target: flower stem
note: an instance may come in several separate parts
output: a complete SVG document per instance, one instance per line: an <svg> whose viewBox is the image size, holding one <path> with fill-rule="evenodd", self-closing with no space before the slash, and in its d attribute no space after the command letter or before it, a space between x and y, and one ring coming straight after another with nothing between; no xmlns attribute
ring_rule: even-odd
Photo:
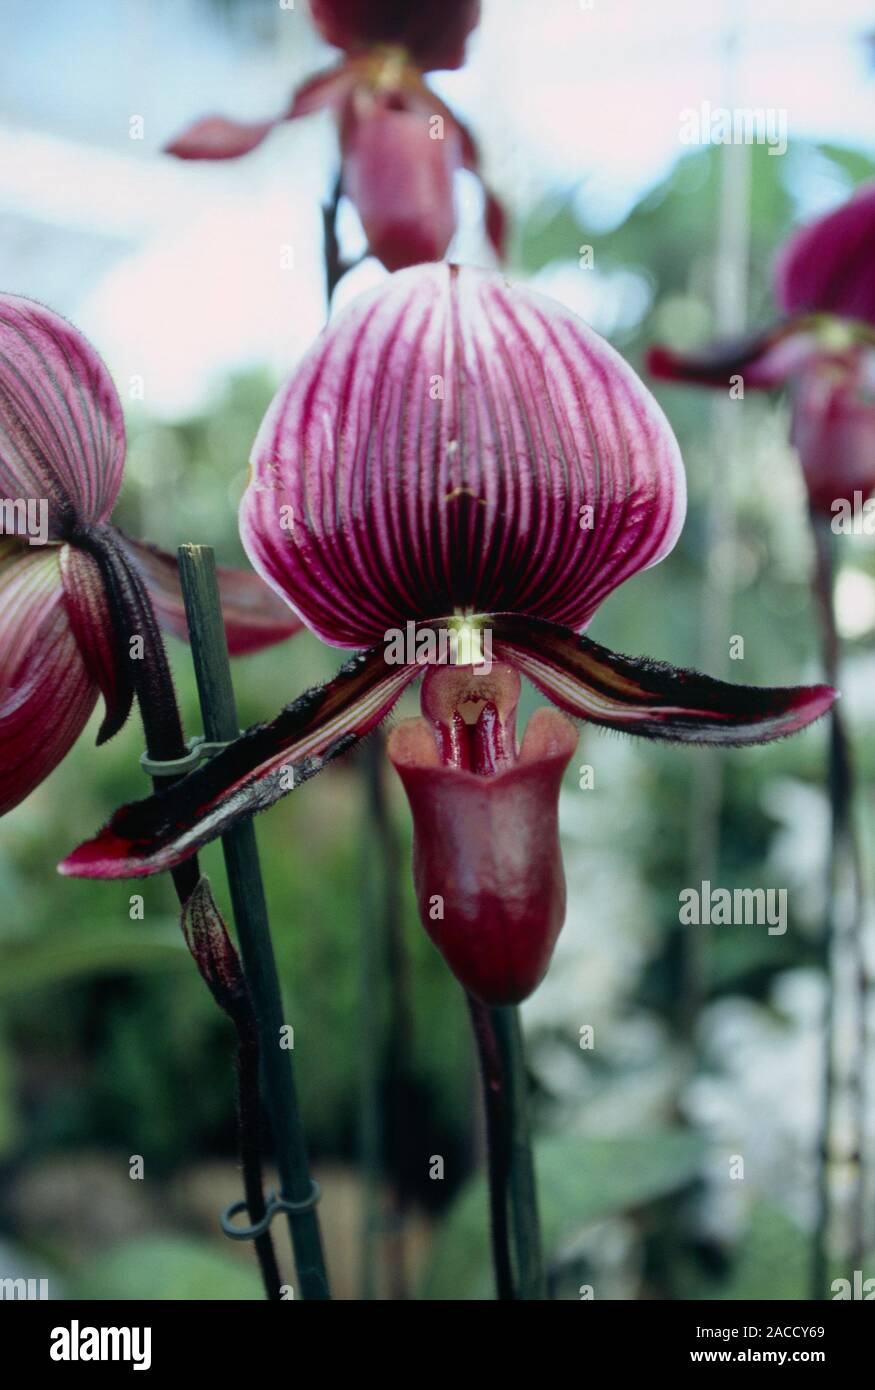
<svg viewBox="0 0 875 1390"><path fill-rule="evenodd" d="M238 1140L248 1216L252 1224L257 1224L265 1217L266 1207L264 1196L260 1138L261 1120L259 1043L253 1015L250 1026L238 1025L238 1045L236 1061L238 1108ZM272 1237L269 1230L253 1241L267 1296L272 1301L281 1301L282 1280L277 1263Z"/></svg>
<svg viewBox="0 0 875 1390"><path fill-rule="evenodd" d="M467 995L480 1066L483 1087L490 1203L490 1229L497 1298L501 1301L509 1301L515 1298L513 1272L510 1253L508 1214L508 1188L510 1161L510 1141L507 1108L507 1095L500 1054L491 1011L471 995Z"/></svg>
<svg viewBox="0 0 875 1390"><path fill-rule="evenodd" d="M363 1034L361 1079L362 1157L366 1189L366 1215L365 1282L374 1290L373 1266L378 1229L379 1179L383 1169L395 1168L386 1218L386 1263L391 1301L404 1301L408 1295L405 1230L406 1205L404 1188L410 1119L407 1061L411 1053L412 1024L408 996L408 963L403 934L403 915L399 889L401 878L400 854L385 786L385 745L379 731L370 737L361 752L365 803L364 851L368 858L366 908L361 925L363 941L361 980ZM383 1114L383 1123L372 1124L370 1116ZM363 1054L372 1050L376 1064Z"/></svg>
<svg viewBox="0 0 875 1390"><path fill-rule="evenodd" d="M366 910L359 914L359 962L358 977L360 1046L358 1060L358 1097L359 1101L358 1148L361 1171L362 1194L360 1297L363 1302L377 1298L378 1284L377 1272L380 1225L380 1193L383 1158L380 1119L381 1012L380 1003L381 962L378 938L374 925L378 915L377 859L369 807L365 807L361 843L362 901Z"/></svg>
<svg viewBox="0 0 875 1390"><path fill-rule="evenodd" d="M507 1105L510 1127L510 1197L518 1270L518 1297L527 1300L546 1299L546 1286L541 1241L536 1182L528 1110L528 1086L519 1010L515 1005L491 1010L507 1089Z"/></svg>
<svg viewBox="0 0 875 1390"><path fill-rule="evenodd" d="M489 1009L468 995L483 1079L487 1129L492 1240L498 1299L545 1300L546 1286L541 1242L536 1183L528 1111L528 1091L522 1033L516 1005ZM517 1275L515 1282L508 1247L508 1202L511 1214Z"/></svg>
<svg viewBox="0 0 875 1390"><path fill-rule="evenodd" d="M337 175L329 201L322 206L323 226L323 256L326 297L329 312L336 287L348 268L342 259L336 228L338 208L342 192L341 176Z"/></svg>
<svg viewBox="0 0 875 1390"><path fill-rule="evenodd" d="M831 710L829 780L831 821L821 962L827 982L823 1018L823 1058L817 1180L816 1219L812 1259L812 1297L820 1301L827 1296L831 1202L832 1139L838 1080L836 1061L837 993L840 985L839 966L840 931L844 933L853 957L858 1011L857 1055L852 1068L851 1084L855 1092L855 1183L851 1201L853 1258L858 1261L862 1255L865 1208L865 1134L863 1096L866 1044L866 973L862 950L862 874L853 820L853 771L850 745L838 705ZM839 682L840 642L835 620L833 547L835 542L827 519L811 512L816 561L814 591L820 611L824 670L827 681L834 686ZM843 913L840 902L843 891L849 901Z"/></svg>
<svg viewBox="0 0 875 1390"><path fill-rule="evenodd" d="M305 1205L313 1193L289 1050L283 1046L285 1022L252 821L247 821L221 837L244 969L254 1003L261 1058L261 1070L274 1140L282 1199ZM239 730L212 548L190 545L179 548L180 571L206 738L212 741L234 740ZM288 1215L301 1295L305 1299L328 1299L330 1295L317 1215L312 1205Z"/></svg>

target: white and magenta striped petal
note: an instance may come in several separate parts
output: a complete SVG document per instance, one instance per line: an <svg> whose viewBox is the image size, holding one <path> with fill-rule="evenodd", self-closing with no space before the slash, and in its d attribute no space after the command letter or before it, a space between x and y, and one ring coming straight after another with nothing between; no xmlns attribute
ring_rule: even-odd
<svg viewBox="0 0 875 1390"><path fill-rule="evenodd" d="M667 555L678 536L685 512L685 480L676 440L655 401L615 351L565 308L488 272L442 264L403 270L338 316L274 400L253 447L251 482L241 506L241 533L253 564L322 639L339 646L368 646L409 619L444 618L458 611L527 613L579 629L617 584Z"/></svg>
<svg viewBox="0 0 875 1390"><path fill-rule="evenodd" d="M96 702L98 690L80 651L66 611L59 548L29 549L10 539L0 540L0 815L21 802L59 763L80 734Z"/></svg>
<svg viewBox="0 0 875 1390"><path fill-rule="evenodd" d="M125 429L120 401L108 372L97 353L71 324L40 304L14 295L0 295L0 499L44 501L48 504L49 534L57 539L75 522L101 522L109 516L120 487L125 451Z"/></svg>

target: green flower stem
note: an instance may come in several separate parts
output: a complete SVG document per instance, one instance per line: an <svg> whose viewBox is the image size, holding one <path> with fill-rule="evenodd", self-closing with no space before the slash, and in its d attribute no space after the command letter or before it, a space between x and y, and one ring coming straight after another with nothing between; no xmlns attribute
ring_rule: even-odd
<svg viewBox="0 0 875 1390"><path fill-rule="evenodd" d="M247 1210L251 1224L258 1224L266 1214L261 1153L260 1056L254 1016L251 1021L235 1020L238 1036L237 1060L238 1140ZM253 1241L267 1297L271 1301L281 1301L282 1282L271 1234L270 1229Z"/></svg>
<svg viewBox="0 0 875 1390"><path fill-rule="evenodd" d="M492 1245L498 1299L543 1300L547 1297L528 1109L528 1088L519 1011L516 1006L489 1008L468 996L483 1081L487 1131ZM516 1279L508 1250L508 1204L510 1211L515 1257Z"/></svg>
<svg viewBox="0 0 875 1390"><path fill-rule="evenodd" d="M380 1197L383 1158L380 1117L381 1004L382 963L376 923L379 914L378 861L379 852L369 807L364 809L361 842L362 904L365 910L359 914L359 964L358 977L360 1046L358 1052L358 1144L362 1189L360 1300L374 1300L378 1293L378 1259L381 1224Z"/></svg>
<svg viewBox="0 0 875 1390"><path fill-rule="evenodd" d="M541 1241L536 1182L528 1110L528 1087L519 1010L515 1005L492 1009L492 1018L504 1075L506 1080L510 1146L510 1203L517 1262L517 1297L526 1300L542 1300L546 1298L546 1283Z"/></svg>
<svg viewBox="0 0 875 1390"><path fill-rule="evenodd" d="M223 835L222 842L243 965L255 1008L261 1058L262 1077L280 1177L281 1197L289 1202L306 1203L312 1193L309 1165L298 1105L290 1050L280 1046L285 1020L272 943L254 829L250 820ZM230 741L237 737L239 728L212 549L206 546L188 545L179 548L180 572L206 738L211 741ZM316 1210L312 1207L288 1215L299 1281L298 1295L306 1299L328 1299L330 1294Z"/></svg>
<svg viewBox="0 0 875 1390"><path fill-rule="evenodd" d="M483 1086L490 1206L490 1231L497 1300L512 1301L515 1296L513 1271L509 1246L508 1195L510 1144L506 1087L494 1024L490 1010L471 995L466 995L477 1048Z"/></svg>
<svg viewBox="0 0 875 1390"><path fill-rule="evenodd" d="M862 873L853 817L854 780L851 749L838 704L830 714L829 790L831 821L821 962L827 982L823 1022L823 1055L815 1233L812 1258L812 1299L823 1300L828 1296L831 1199L832 1138L838 1079L835 1063L840 936L844 935L854 962L858 1015L857 1055L854 1060L851 1083L855 1091L855 1115L854 1189L851 1205L853 1228L851 1257L855 1268L863 1258L865 1206L865 1167L864 1080L866 1049L866 973L862 947ZM834 595L834 539L828 519L811 512L815 550L814 594L820 610L824 672L828 684L839 685L840 641L835 620Z"/></svg>
<svg viewBox="0 0 875 1390"><path fill-rule="evenodd" d="M363 904L360 926L361 943L360 1002L362 1029L360 1056L360 1139L364 1189L363 1297L376 1297L378 1253L384 1258L387 1292L393 1302L408 1299L405 1178L409 1167L410 1128L409 1064L412 1048L412 1024L409 1000L409 965L405 948L400 884L403 868L385 783L386 757L384 737L375 731L362 750L360 764L364 806L362 844L364 861ZM380 1196L381 1179L390 1171L394 1176L385 1203Z"/></svg>

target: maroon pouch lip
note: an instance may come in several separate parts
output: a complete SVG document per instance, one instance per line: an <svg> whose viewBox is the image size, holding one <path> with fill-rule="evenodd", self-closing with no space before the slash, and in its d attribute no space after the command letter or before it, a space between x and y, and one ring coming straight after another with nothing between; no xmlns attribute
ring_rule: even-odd
<svg viewBox="0 0 875 1390"><path fill-rule="evenodd" d="M407 721L392 731L387 750L407 792L414 821L414 879L422 923L467 992L490 1005L517 1003L533 992L547 969L565 915L566 893L558 830L558 802L562 777L578 743L577 730L565 717L545 707L532 715L517 760L490 776L442 764L431 728L423 718Z"/></svg>

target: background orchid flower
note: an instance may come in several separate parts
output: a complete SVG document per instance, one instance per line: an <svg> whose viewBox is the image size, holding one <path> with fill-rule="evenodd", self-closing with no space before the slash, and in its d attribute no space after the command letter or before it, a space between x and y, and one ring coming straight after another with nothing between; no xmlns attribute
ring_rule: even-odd
<svg viewBox="0 0 875 1390"><path fill-rule="evenodd" d="M278 124L328 107L338 119L342 162L342 188L359 212L371 252L391 270L444 257L456 227L452 176L462 167L478 172L479 158L472 135L424 82L423 73L436 68L457 68L463 63L466 37L479 21L480 0L380 0L373 4L355 3L351 0L312 0L312 18L325 39L348 54L340 64L311 78L298 89L289 107L275 119L245 124L214 115L200 120L167 146L168 152L182 159L236 158L255 149ZM496 197L486 188L485 230L500 257L503 253L505 217Z"/></svg>
<svg viewBox="0 0 875 1390"><path fill-rule="evenodd" d="M760 742L794 732L828 710L835 693L828 687L765 689L732 685L652 661L619 656L580 634L612 589L669 553L682 527L686 485L676 440L653 398L615 351L565 308L488 272L442 264L402 271L338 315L273 402L254 444L251 481L241 506L241 532L252 563L316 634L331 645L361 648L332 681L288 705L272 723L251 729L205 767L157 796L121 809L101 834L72 853L61 871L95 878L148 874L176 864L236 821L273 803L373 730L425 666L421 723L399 726L390 751L408 792L416 822L418 891L425 923L468 988L490 1004L524 997L542 975L565 908L555 828L559 781L577 740L565 714L605 727L659 739L725 744ZM538 712L518 749L513 722L522 674L564 713ZM416 643L400 663L393 654L399 630ZM440 664L439 638L453 634L452 664ZM443 918L427 909L442 897Z"/></svg>
<svg viewBox="0 0 875 1390"><path fill-rule="evenodd" d="M798 452L807 489L815 561L811 584L820 619L824 674L830 683L838 683L841 643L834 603L836 537L875 489L875 183L869 183L836 210L795 233L779 254L774 271L774 294L785 318L747 343L720 345L697 354L679 355L657 346L649 354L648 367L657 377L726 388L741 379L746 386L765 389L789 385L791 396L791 439ZM863 906L865 897L854 809L854 755L839 708L832 710L828 780L830 823L824 903L823 944L827 991L823 1024L824 1054L812 1289L818 1298L827 1284L829 1261L831 1131L836 1105L837 1075L830 1059L835 1055L837 1022L847 1011L841 1000L844 977L856 980L858 996L850 1005L861 1021L867 1015ZM866 1206L865 1123L856 1115L857 1134L849 1143L864 1158L856 1164L851 1195L852 1227L863 1231ZM865 1022L858 1024L858 1076L865 1068ZM840 936L850 944L851 964L841 962L833 945Z"/></svg>
<svg viewBox="0 0 875 1390"><path fill-rule="evenodd" d="M0 814L16 805L53 770L79 736L101 692L107 707L97 743L110 738L126 720L134 693L133 663L128 645L130 609L143 616L140 590L145 581L168 628L184 636L185 626L175 560L165 552L129 539L109 523L121 484L125 454L125 433L122 406L105 365L79 332L51 310L24 298L0 295L0 500L3 534L0 538ZM296 630L298 624L254 574L225 570L223 578L229 643L236 652L255 650ZM34 522L45 523L35 536Z"/></svg>
<svg viewBox="0 0 875 1390"><path fill-rule="evenodd" d="M857 490L867 497L875 488L875 182L859 190L846 204L797 232L780 252L774 272L774 295L785 317L778 324L744 343L719 345L688 356L655 346L648 356L648 369L658 378L728 388L731 378L740 374L746 387L767 389L790 384L792 395L792 438L800 458L813 512L830 517L836 498L852 501Z"/></svg>

